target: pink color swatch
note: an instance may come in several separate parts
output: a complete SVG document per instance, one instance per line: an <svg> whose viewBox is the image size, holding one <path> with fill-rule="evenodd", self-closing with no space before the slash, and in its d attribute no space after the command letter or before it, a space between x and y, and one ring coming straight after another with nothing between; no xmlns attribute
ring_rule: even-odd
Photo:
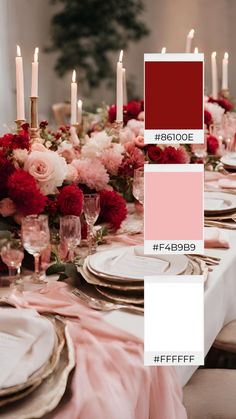
<svg viewBox="0 0 236 419"><path fill-rule="evenodd" d="M193 172L189 171L183 172L178 172L176 168L176 172L150 172L145 173L145 209L144 213L145 221L145 240L203 240L203 174L200 172Z"/></svg>

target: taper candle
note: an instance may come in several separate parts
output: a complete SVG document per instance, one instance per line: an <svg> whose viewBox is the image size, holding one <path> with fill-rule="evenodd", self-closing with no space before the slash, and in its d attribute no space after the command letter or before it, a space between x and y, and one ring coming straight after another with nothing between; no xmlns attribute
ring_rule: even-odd
<svg viewBox="0 0 236 419"><path fill-rule="evenodd" d="M217 99L218 95L218 88L217 71L216 54L215 50L211 55L211 61L212 79L212 97L213 99Z"/></svg>
<svg viewBox="0 0 236 419"><path fill-rule="evenodd" d="M163 54L167 53L166 52L166 47L162 47L161 52Z"/></svg>
<svg viewBox="0 0 236 419"><path fill-rule="evenodd" d="M37 97L38 95L38 59L39 49L37 46L35 49L34 55L34 59L32 63L32 72L31 89L31 97Z"/></svg>
<svg viewBox="0 0 236 419"><path fill-rule="evenodd" d="M123 104L126 105L127 105L128 101L127 96L127 90L126 75L126 69L124 68L122 68L123 76Z"/></svg>
<svg viewBox="0 0 236 419"><path fill-rule="evenodd" d="M19 45L17 45L17 55L15 59L16 67L16 95L17 115L16 119L21 121L25 120L25 114L24 93L24 85L23 64L23 60L21 55L21 51Z"/></svg>
<svg viewBox="0 0 236 419"><path fill-rule="evenodd" d="M76 76L76 72L74 69L72 74L71 91L71 125L75 125L77 122L77 89Z"/></svg>
<svg viewBox="0 0 236 419"><path fill-rule="evenodd" d="M194 36L194 31L195 33L194 29L191 29L188 34L186 40L186 48L185 52L188 53L192 52L191 51L191 48L192 40Z"/></svg>
<svg viewBox="0 0 236 419"><path fill-rule="evenodd" d="M117 70L116 89L116 120L119 122L123 122L123 73L122 69L123 65L122 66L123 54L123 50L120 51L119 59L117 63Z"/></svg>
<svg viewBox="0 0 236 419"><path fill-rule="evenodd" d="M78 124L81 124L82 120L82 101L80 98L78 101Z"/></svg>
<svg viewBox="0 0 236 419"><path fill-rule="evenodd" d="M222 61L222 90L228 90L228 62L229 54L226 52L225 51L224 57Z"/></svg>

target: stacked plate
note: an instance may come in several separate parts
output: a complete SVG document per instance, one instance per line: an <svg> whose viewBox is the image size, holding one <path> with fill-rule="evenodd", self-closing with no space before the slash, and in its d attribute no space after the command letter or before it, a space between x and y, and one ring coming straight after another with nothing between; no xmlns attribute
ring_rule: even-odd
<svg viewBox="0 0 236 419"><path fill-rule="evenodd" d="M204 262L197 258L184 255L173 255L147 256L143 255L143 246L127 246L125 247L119 247L91 255L87 257L82 268L80 268L80 272L87 283L93 286L101 297L118 304L137 305L143 308L144 298L144 276L161 274L164 275L198 275L204 272L205 266Z"/></svg>
<svg viewBox="0 0 236 419"><path fill-rule="evenodd" d="M75 365L73 347L72 343L65 325L59 318L48 317L48 321L52 322L55 332L55 342L53 350L49 358L40 368L32 373L26 380L12 386L0 388L0 406L2 419L20 419L39 418L51 411L57 406L65 391L69 374Z"/></svg>
<svg viewBox="0 0 236 419"><path fill-rule="evenodd" d="M206 191L204 195L204 204L205 222L218 221L223 220L226 224L227 220L230 223L234 222L234 218L236 218L236 195L224 192L220 192Z"/></svg>
<svg viewBox="0 0 236 419"><path fill-rule="evenodd" d="M232 171L236 171L236 152L232 152L232 153L227 154L221 157L221 162L225 168L227 170Z"/></svg>

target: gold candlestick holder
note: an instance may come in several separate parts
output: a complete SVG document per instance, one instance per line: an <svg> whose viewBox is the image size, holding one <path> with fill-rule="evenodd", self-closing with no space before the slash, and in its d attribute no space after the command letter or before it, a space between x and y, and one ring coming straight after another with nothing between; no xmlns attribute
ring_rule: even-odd
<svg viewBox="0 0 236 419"><path fill-rule="evenodd" d="M226 99L229 99L230 98L230 94L228 89L223 89L222 91L221 89L220 96Z"/></svg>
<svg viewBox="0 0 236 419"><path fill-rule="evenodd" d="M20 133L21 129L21 127L26 121L22 119L23 120L19 119L16 119L15 122L16 126L16 130L18 134Z"/></svg>
<svg viewBox="0 0 236 419"><path fill-rule="evenodd" d="M30 100L30 113L31 117L30 130L30 136L31 140L34 140L36 138L38 138L38 133L39 129L38 124L38 97L32 97L31 95Z"/></svg>

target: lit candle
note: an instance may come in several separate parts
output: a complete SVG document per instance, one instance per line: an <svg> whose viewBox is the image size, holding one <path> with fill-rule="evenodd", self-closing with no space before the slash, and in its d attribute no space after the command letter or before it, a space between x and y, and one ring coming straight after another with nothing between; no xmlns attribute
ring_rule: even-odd
<svg viewBox="0 0 236 419"><path fill-rule="evenodd" d="M222 90L228 90L228 59L229 55L226 51L222 62Z"/></svg>
<svg viewBox="0 0 236 419"><path fill-rule="evenodd" d="M122 69L123 65L122 66L123 54L123 50L120 51L119 59L117 63L117 71L116 90L116 120L119 122L123 122L123 73Z"/></svg>
<svg viewBox="0 0 236 419"><path fill-rule="evenodd" d="M126 105L127 105L128 101L127 96L127 90L126 75L126 69L124 68L122 68L123 76L123 104Z"/></svg>
<svg viewBox="0 0 236 419"><path fill-rule="evenodd" d="M38 57L39 49L37 46L35 49L34 56L34 60L32 63L32 72L31 89L31 97L37 97L38 95Z"/></svg>
<svg viewBox="0 0 236 419"><path fill-rule="evenodd" d="M192 40L194 36L194 29L191 29L188 34L186 40L186 51L184 52L189 53L191 52L191 48Z"/></svg>
<svg viewBox="0 0 236 419"><path fill-rule="evenodd" d="M77 122L77 89L76 76L76 72L74 69L72 74L71 91L71 125L75 125Z"/></svg>
<svg viewBox="0 0 236 419"><path fill-rule="evenodd" d="M17 44L17 55L15 59L16 65L16 91L17 111L17 120L25 120L25 114L24 93L24 85L23 64L23 59L22 59L20 47Z"/></svg>
<svg viewBox="0 0 236 419"><path fill-rule="evenodd" d="M166 53L166 47L162 47L161 53L164 54Z"/></svg>
<svg viewBox="0 0 236 419"><path fill-rule="evenodd" d="M211 57L211 61L212 79L212 97L213 99L217 99L218 95L218 88L217 83L218 85L217 76L217 69L216 56L216 52L212 52Z"/></svg>
<svg viewBox="0 0 236 419"><path fill-rule="evenodd" d="M78 124L81 124L82 120L82 101L80 98L78 101Z"/></svg>
<svg viewBox="0 0 236 419"><path fill-rule="evenodd" d="M198 53L199 52L198 47L195 47L194 49L194 53Z"/></svg>

